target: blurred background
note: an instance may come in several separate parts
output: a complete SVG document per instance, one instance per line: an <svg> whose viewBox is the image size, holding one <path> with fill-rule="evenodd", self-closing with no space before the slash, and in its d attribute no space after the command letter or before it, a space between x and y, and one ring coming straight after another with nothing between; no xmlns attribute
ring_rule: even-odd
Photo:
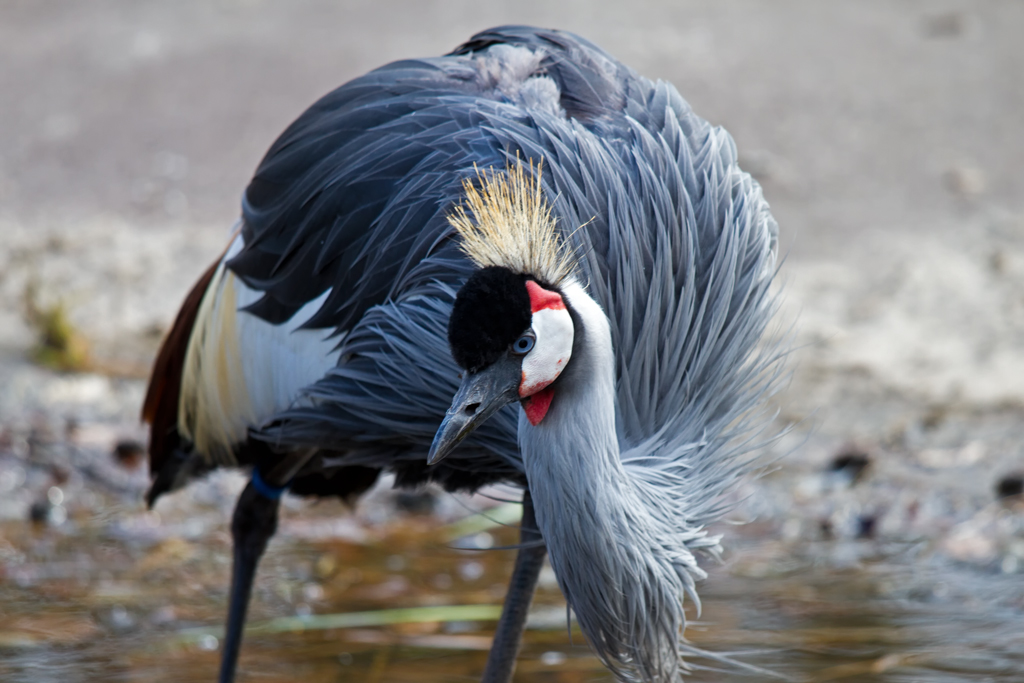
<svg viewBox="0 0 1024 683"><path fill-rule="evenodd" d="M508 22L569 29L600 45L645 76L672 81L697 112L734 135L743 167L760 181L783 233L782 325L796 331L791 380L775 399L779 427L793 427L765 453L770 470L740 491L738 508L721 527L728 553L701 589L705 611L686 634L702 649L745 653L743 660L806 681L1023 681L1024 673L1024 47L1024 4L1017 2L638 1L634 2L362 2L238 0L6 0L0 4L0 643L0 679L7 681L207 681L215 672L230 560L227 521L243 478L223 472L144 510L146 434L137 420L149 365L188 288L223 248L250 175L276 135L318 97L351 78L394 59L445 54L478 30ZM470 681L480 674L511 563L510 552L484 549L513 542L517 508L483 497L396 493L383 486L354 511L287 498L282 525L261 568L242 657L243 681ZM558 588L547 571L534 611L516 681L610 681L577 634L571 645ZM696 671L693 681L760 680L764 676ZM382 612L401 607L432 608L434 612Z"/></svg>

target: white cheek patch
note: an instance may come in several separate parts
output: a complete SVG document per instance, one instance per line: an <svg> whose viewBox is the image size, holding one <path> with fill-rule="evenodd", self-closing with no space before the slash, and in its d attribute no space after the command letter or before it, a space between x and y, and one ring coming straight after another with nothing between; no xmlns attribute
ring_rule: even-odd
<svg viewBox="0 0 1024 683"><path fill-rule="evenodd" d="M527 285L532 285L546 294L545 299L546 306L532 313L532 329L536 338L534 347L524 358L522 364L522 378L519 390L520 398L531 396L554 382L566 366L571 356L574 334L574 329L572 319L559 295L542 289L531 281ZM531 299L538 303L533 291L531 291ZM551 295L557 298L557 302L553 301Z"/></svg>

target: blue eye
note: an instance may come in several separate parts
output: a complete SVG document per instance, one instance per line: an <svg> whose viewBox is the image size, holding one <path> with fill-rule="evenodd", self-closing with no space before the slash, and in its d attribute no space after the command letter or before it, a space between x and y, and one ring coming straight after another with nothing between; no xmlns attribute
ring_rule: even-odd
<svg viewBox="0 0 1024 683"><path fill-rule="evenodd" d="M527 332L518 338L512 345L512 352L518 355L524 355L531 351L535 343L535 338L532 332Z"/></svg>

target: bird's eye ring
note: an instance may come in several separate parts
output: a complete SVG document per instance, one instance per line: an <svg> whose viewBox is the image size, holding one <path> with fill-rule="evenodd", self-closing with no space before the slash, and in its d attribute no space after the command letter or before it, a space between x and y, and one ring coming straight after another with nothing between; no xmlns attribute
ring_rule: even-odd
<svg viewBox="0 0 1024 683"><path fill-rule="evenodd" d="M524 355L530 352L534 346L535 342L535 336L532 332L528 331L515 340L512 345L512 350L515 355Z"/></svg>

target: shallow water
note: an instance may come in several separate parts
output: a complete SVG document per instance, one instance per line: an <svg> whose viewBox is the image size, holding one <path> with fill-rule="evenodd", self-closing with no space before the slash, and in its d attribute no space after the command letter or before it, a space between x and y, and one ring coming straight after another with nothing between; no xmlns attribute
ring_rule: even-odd
<svg viewBox="0 0 1024 683"><path fill-rule="evenodd" d="M753 525L731 533L733 550L725 565L708 567L712 577L702 585L703 613L686 631L694 647L732 655L740 661L799 681L1024 681L1024 586L1019 574L999 574L918 558L915 545L885 545L871 541L799 542L762 541ZM366 538L339 538L337 534L280 534L273 542L261 568L242 656L240 681L473 681L483 669L497 605L501 604L513 552L472 548L515 543L516 530L503 526L454 538L460 531L431 517L408 516L380 525ZM0 680L29 682L211 680L215 675L229 568L229 538L221 528L195 535L129 533L105 516L93 515L53 528L12 521L0 524L3 579L0 583ZM567 634L564 603L548 569L542 578L515 681L572 682L613 680L588 651L578 630ZM693 681L768 680L766 673L748 673L706 658L694 658ZM392 609L476 605L468 616L456 609L433 614L380 612ZM330 509L309 520L291 519L292 528L314 529L318 519L329 530ZM323 628L330 619L344 623L349 613L361 613L354 628Z"/></svg>

